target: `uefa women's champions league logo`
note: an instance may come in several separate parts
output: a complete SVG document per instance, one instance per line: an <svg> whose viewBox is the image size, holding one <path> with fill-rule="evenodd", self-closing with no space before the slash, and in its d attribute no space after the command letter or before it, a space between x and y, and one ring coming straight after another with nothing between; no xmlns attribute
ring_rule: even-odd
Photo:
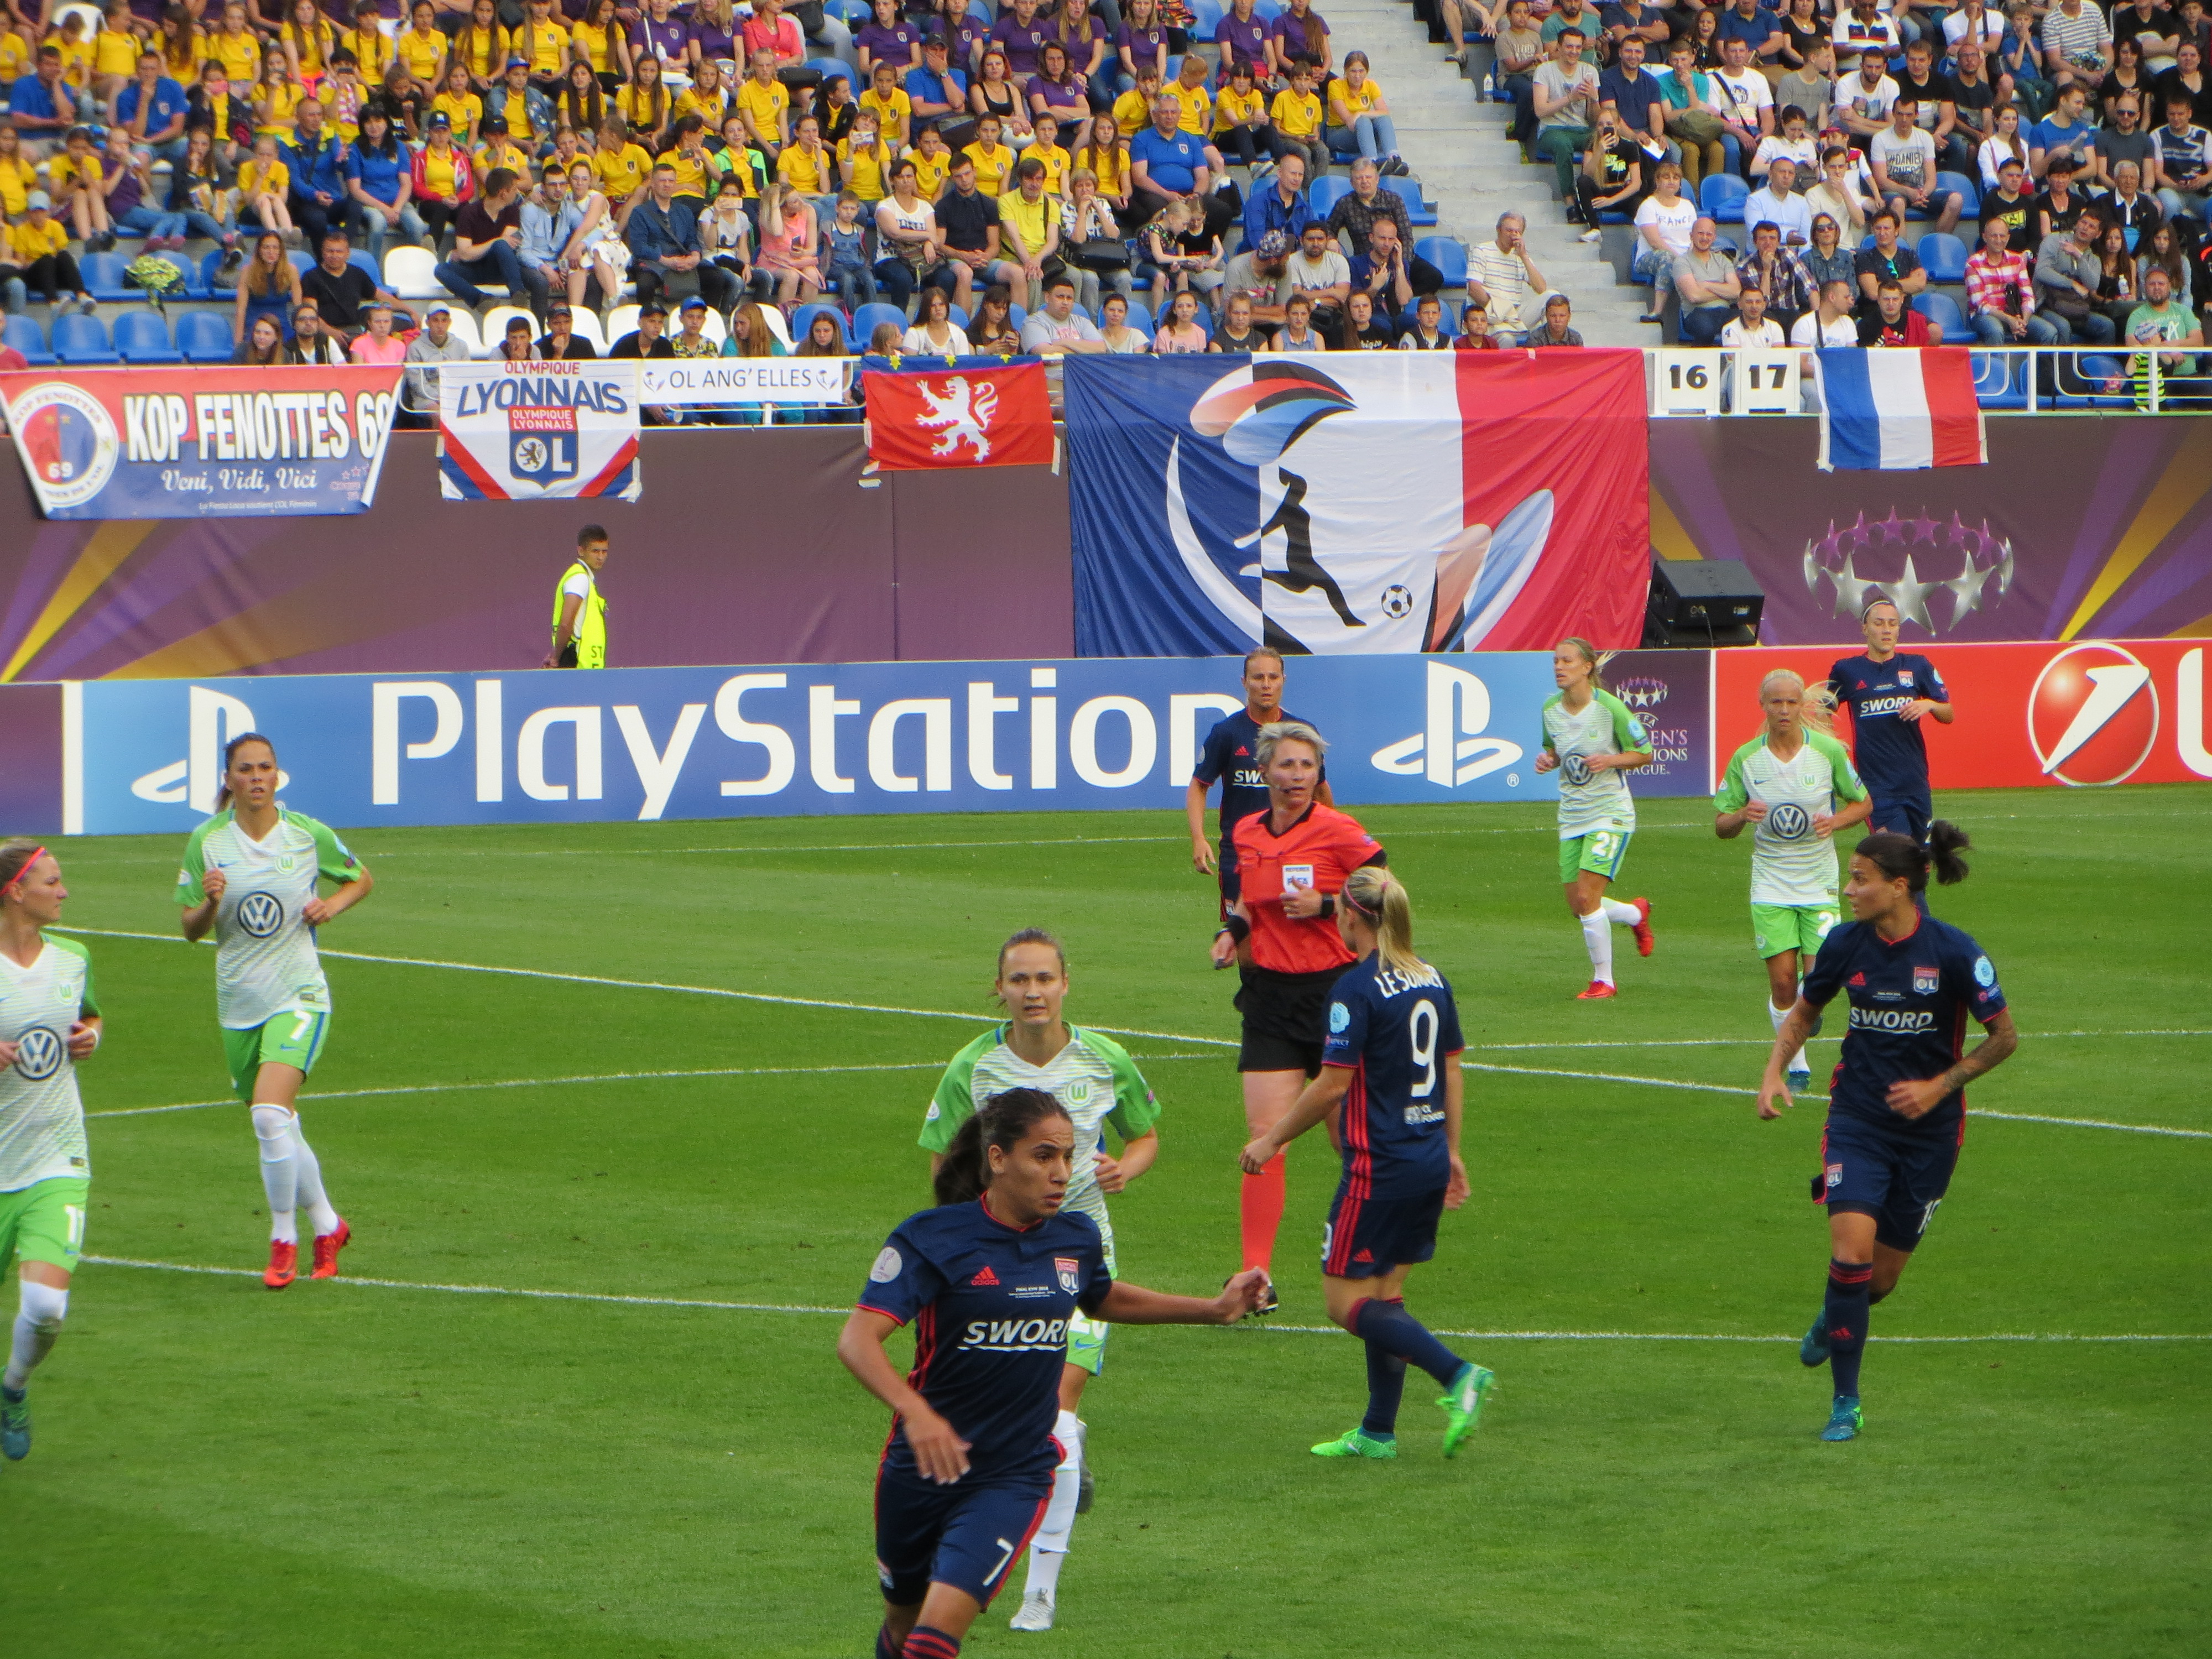
<svg viewBox="0 0 2212 1659"><path fill-rule="evenodd" d="M1817 600L1824 578L1833 589L1833 615L1857 617L1867 605L1883 598L1896 605L1900 621L1915 623L1931 635L1957 629L1972 611L1999 605L2010 591L2015 572L2012 543L1993 532L1986 520L1971 529L1954 513L1947 526L1925 515L1904 520L1893 507L1887 519L1869 522L1863 512L1853 525L1839 529L1832 520L1826 538L1805 542L1802 574L1808 591ZM1874 574L1877 565L1894 568L1888 548L1903 549L1902 566L1893 578ZM1923 579L1917 568L1916 556L1935 574ZM1955 564L1959 574L1947 578L1941 574ZM1948 606L1936 602L1939 592L1950 595Z"/></svg>
<svg viewBox="0 0 2212 1659"><path fill-rule="evenodd" d="M1167 517L1177 551L1194 583L1228 623L1251 639L1306 653L1448 651L1475 648L1516 598L1542 556L1553 524L1553 493L1537 489L1492 525L1468 522L1462 470L1462 425L1450 363L1433 374L1439 384L1396 394L1388 413L1363 410L1343 383L1303 361L1256 362L1222 376L1200 397L1189 412L1190 431L1255 475L1261 512L1251 528L1233 535L1203 501L1194 519L1186 489L1182 436L1170 443L1165 480ZM1206 520L1219 546L1210 546L1199 522ZM1244 582L1257 580L1262 596L1256 603ZM1329 422L1324 439L1309 440Z"/></svg>

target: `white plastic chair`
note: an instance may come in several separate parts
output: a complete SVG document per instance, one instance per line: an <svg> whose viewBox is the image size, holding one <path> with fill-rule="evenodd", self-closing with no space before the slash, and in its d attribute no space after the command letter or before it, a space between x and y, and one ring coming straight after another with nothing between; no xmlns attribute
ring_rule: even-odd
<svg viewBox="0 0 2212 1659"><path fill-rule="evenodd" d="M788 353L793 346L786 319L779 307L771 303L762 303L758 308L772 331Z"/></svg>
<svg viewBox="0 0 2212 1659"><path fill-rule="evenodd" d="M716 343L718 349L728 338L728 331L725 320L720 313L708 307L702 331L704 336Z"/></svg>
<svg viewBox="0 0 2212 1659"><path fill-rule="evenodd" d="M572 319L572 327L574 333L589 343L601 356L605 356L611 343L604 333L599 315L586 307L575 309Z"/></svg>
<svg viewBox="0 0 2212 1659"><path fill-rule="evenodd" d="M501 304L493 307L484 315L482 334L485 356L496 356L511 321L518 317L530 325L532 340L535 341L538 334L538 326L533 314L525 308Z"/></svg>
<svg viewBox="0 0 2212 1659"><path fill-rule="evenodd" d="M641 307L636 302L615 307L607 315L605 325L606 340L610 345L637 330Z"/></svg>
<svg viewBox="0 0 2212 1659"><path fill-rule="evenodd" d="M384 285L389 292L403 299L426 299L448 297L447 291L434 276L436 258L429 250L410 245L396 245L387 249L383 263Z"/></svg>
<svg viewBox="0 0 2212 1659"><path fill-rule="evenodd" d="M472 313L456 303L449 302L450 336L465 344L472 358L486 356L483 349L481 332L477 319Z"/></svg>

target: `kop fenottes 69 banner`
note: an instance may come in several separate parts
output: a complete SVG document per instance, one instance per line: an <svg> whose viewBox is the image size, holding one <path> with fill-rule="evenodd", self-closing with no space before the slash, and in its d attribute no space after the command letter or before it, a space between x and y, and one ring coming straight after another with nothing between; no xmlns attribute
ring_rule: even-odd
<svg viewBox="0 0 2212 1659"><path fill-rule="evenodd" d="M1564 635L1583 635L1605 647L1633 647L1641 635L1650 544L1646 422L1640 353L1596 349L1275 357L1070 357L1065 368L1079 652L1085 656L1205 654L1269 644L1288 652L1322 654L1547 648Z"/></svg>
<svg viewBox="0 0 2212 1659"><path fill-rule="evenodd" d="M456 362L440 370L440 455L441 495L447 500L535 500L599 496L635 501L641 495L638 445L640 393L637 362Z"/></svg>
<svg viewBox="0 0 2212 1659"><path fill-rule="evenodd" d="M58 520L346 514L365 512L373 502L401 374L392 367L298 367L275 371L244 367L23 371L0 375L0 392L21 459L46 517Z"/></svg>

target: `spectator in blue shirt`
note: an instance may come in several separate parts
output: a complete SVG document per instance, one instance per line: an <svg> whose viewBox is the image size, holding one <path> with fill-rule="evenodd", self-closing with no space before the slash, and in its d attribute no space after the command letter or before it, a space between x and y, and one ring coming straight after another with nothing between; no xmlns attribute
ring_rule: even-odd
<svg viewBox="0 0 2212 1659"><path fill-rule="evenodd" d="M289 208L295 224L311 247L320 247L325 232L333 226L343 230L349 215L345 173L349 148L339 137L323 129L324 108L319 98L302 98L296 111L296 131L291 141L280 143L280 151L290 174Z"/></svg>
<svg viewBox="0 0 2212 1659"><path fill-rule="evenodd" d="M696 276L697 289L718 312L726 313L735 300L736 274L704 259L695 211L689 204L675 198L676 175L673 167L664 161L654 167L646 198L630 212L624 239L633 255L632 272L641 302L691 285L683 279Z"/></svg>
<svg viewBox="0 0 2212 1659"><path fill-rule="evenodd" d="M1132 173L1132 215L1134 223L1150 222L1172 198L1194 195L1200 197L1208 234L1218 236L1224 232L1234 216L1231 210L1212 190L1203 138L1180 129L1181 106L1175 98L1163 95L1154 103L1152 125L1133 137L1130 147Z"/></svg>
<svg viewBox="0 0 2212 1659"><path fill-rule="evenodd" d="M38 51L34 75L19 78L11 84L9 118L22 138L24 149L38 159L49 158L62 149L67 131L78 122L74 94L62 77L62 61L58 48L43 45Z"/></svg>
<svg viewBox="0 0 2212 1659"><path fill-rule="evenodd" d="M1255 246L1269 230L1282 230L1293 244L1300 238L1305 223L1318 217L1310 208L1304 191L1305 161L1302 155L1287 155L1279 161L1266 189L1255 191L1246 204L1243 222L1246 246Z"/></svg>
<svg viewBox="0 0 2212 1659"><path fill-rule="evenodd" d="M419 244L428 232L425 223L412 204L411 152L395 133L389 114L380 105L370 104L361 112L359 138L349 149L344 167L349 216L357 239L364 242L380 267L387 236L395 225L403 235Z"/></svg>
<svg viewBox="0 0 2212 1659"><path fill-rule="evenodd" d="M133 149L174 162L184 155L187 94L177 82L161 74L162 60L158 53L149 50L138 58L137 79L121 88L114 98L115 123L130 134Z"/></svg>
<svg viewBox="0 0 2212 1659"><path fill-rule="evenodd" d="M1647 50L1642 36L1630 33L1617 42L1615 64L1600 75L1599 102L1613 104L1622 130L1634 137L1653 159L1680 159L1679 147L1667 137L1664 126L1665 97L1659 79L1643 65Z"/></svg>
<svg viewBox="0 0 2212 1659"><path fill-rule="evenodd" d="M1775 12L1756 0L1736 0L1719 15L1717 43L1740 39L1749 46L1754 64L1778 64L1786 39Z"/></svg>
<svg viewBox="0 0 2212 1659"><path fill-rule="evenodd" d="M968 106L968 82L965 74L949 66L951 47L941 35L932 34L923 42L921 67L907 71L902 86L912 101L913 126L917 136L923 126L939 124L946 118L963 118Z"/></svg>

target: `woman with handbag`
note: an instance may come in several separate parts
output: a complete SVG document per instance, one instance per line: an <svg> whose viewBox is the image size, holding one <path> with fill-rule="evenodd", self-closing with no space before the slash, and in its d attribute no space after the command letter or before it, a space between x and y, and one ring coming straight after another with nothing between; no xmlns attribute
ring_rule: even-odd
<svg viewBox="0 0 2212 1659"><path fill-rule="evenodd" d="M887 301L904 310L918 289L933 284L944 266L933 208L919 194L917 169L914 159L907 155L892 163L890 176L890 193L874 208L880 256L872 270Z"/></svg>
<svg viewBox="0 0 2212 1659"><path fill-rule="evenodd" d="M1130 250L1109 208L1098 193L1098 177L1089 167L1078 167L1068 175L1068 195L1060 210L1060 254L1078 287L1078 303L1091 314L1098 313L1103 288L1128 298L1133 292Z"/></svg>

